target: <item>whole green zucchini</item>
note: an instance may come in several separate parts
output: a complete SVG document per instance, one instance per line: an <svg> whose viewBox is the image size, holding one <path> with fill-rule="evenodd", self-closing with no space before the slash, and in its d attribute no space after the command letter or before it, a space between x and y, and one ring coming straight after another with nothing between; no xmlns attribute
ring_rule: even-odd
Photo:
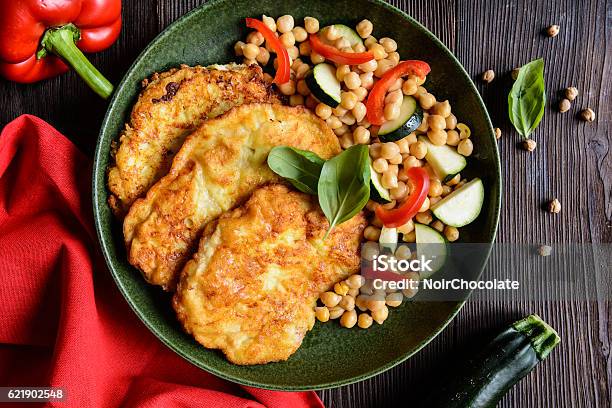
<svg viewBox="0 0 612 408"><path fill-rule="evenodd" d="M561 341L556 331L552 328L537 315L531 315L514 323L496 337L473 358L466 362L461 371L456 373L438 389L432 399L423 406L430 407L459 408L469 407L474 408L495 407L508 390L531 371L540 361L544 360L551 351Z"/></svg>

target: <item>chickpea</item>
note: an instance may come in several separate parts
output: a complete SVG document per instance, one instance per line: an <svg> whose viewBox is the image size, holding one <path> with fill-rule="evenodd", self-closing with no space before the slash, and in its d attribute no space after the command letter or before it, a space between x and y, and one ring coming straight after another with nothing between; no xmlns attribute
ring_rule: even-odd
<svg viewBox="0 0 612 408"><path fill-rule="evenodd" d="M373 161L372 166L376 172L381 173L382 173L388 170L389 166L387 160L383 158L377 158L377 159Z"/></svg>
<svg viewBox="0 0 612 408"><path fill-rule="evenodd" d="M411 145L410 146L410 154L416 158L419 159L423 159L427 153L427 146L424 142L418 141L417 142Z"/></svg>
<svg viewBox="0 0 612 408"><path fill-rule="evenodd" d="M315 112L317 116L324 120L328 119L331 116L332 112L332 108L325 104L321 103L319 103L316 107Z"/></svg>
<svg viewBox="0 0 612 408"><path fill-rule="evenodd" d="M307 31L303 28L298 26L293 28L292 32L296 41L298 42L302 42L306 40L308 36L308 35Z"/></svg>
<svg viewBox="0 0 612 408"><path fill-rule="evenodd" d="M338 105L337 107L332 110L333 114L338 117L340 117L344 116L347 112L348 111L341 106L342 105Z"/></svg>
<svg viewBox="0 0 612 408"><path fill-rule="evenodd" d="M293 106L304 105L304 96L299 94L295 94L290 96L289 101L290 106Z"/></svg>
<svg viewBox="0 0 612 408"><path fill-rule="evenodd" d="M344 79L344 78L351 70L349 65L339 65L336 69L336 77L341 83Z"/></svg>
<svg viewBox="0 0 612 408"><path fill-rule="evenodd" d="M342 126L343 125L341 121L340 121L338 117L331 115L333 116L328 117L326 120L327 125L333 130L338 128Z"/></svg>
<svg viewBox="0 0 612 408"><path fill-rule="evenodd" d="M329 308L330 315L330 319L336 319L341 317L345 312L345 310L338 306L334 306L336 307Z"/></svg>
<svg viewBox="0 0 612 408"><path fill-rule="evenodd" d="M359 69L364 72L374 72L376 69L378 65L376 61L377 60L370 60L369 62L363 63L359 65L358 66Z"/></svg>
<svg viewBox="0 0 612 408"><path fill-rule="evenodd" d="M342 148L346 150L347 149L353 146L353 140L351 135L349 134L351 133L344 132L343 134L342 132L342 136L340 139L340 144Z"/></svg>
<svg viewBox="0 0 612 408"><path fill-rule="evenodd" d="M348 286L345 282L339 282L335 284L334 285L334 291L341 296L346 296L347 293L350 288Z"/></svg>
<svg viewBox="0 0 612 408"><path fill-rule="evenodd" d="M305 102L305 106L312 110L314 110L318 104L319 103L312 95L308 95L306 98Z"/></svg>
<svg viewBox="0 0 612 408"><path fill-rule="evenodd" d="M442 197L438 196L439 197L430 197L430 206L436 205L435 204L439 201L440 201Z"/></svg>
<svg viewBox="0 0 612 408"><path fill-rule="evenodd" d="M373 320L377 322L378 324L382 324L388 317L389 311L386 305L383 304L383 307L380 308L371 312Z"/></svg>
<svg viewBox="0 0 612 408"><path fill-rule="evenodd" d="M392 39L387 37L384 37L379 40L379 44L381 44L384 48L384 49L387 53L394 52L397 50L397 45L396 41Z"/></svg>
<svg viewBox="0 0 612 408"><path fill-rule="evenodd" d="M372 242L367 242L363 244L361 251L361 255L364 260L368 260L369 261L373 260L374 256L376 256L379 254L379 250L378 243Z"/></svg>
<svg viewBox="0 0 612 408"><path fill-rule="evenodd" d="M382 174L381 183L382 184L384 188L390 189L395 188L398 186L398 182L397 175L393 174L394 173L389 170L388 170Z"/></svg>
<svg viewBox="0 0 612 408"><path fill-rule="evenodd" d="M386 104L393 103L397 104L397 103L401 104L403 97L402 91L399 89L398 89L388 92L385 98L385 102Z"/></svg>
<svg viewBox="0 0 612 408"><path fill-rule="evenodd" d="M403 84L403 79L401 78L397 78L391 85L388 90L389 92L393 92L396 91L399 93L400 97L404 97L403 96L401 89Z"/></svg>
<svg viewBox="0 0 612 408"><path fill-rule="evenodd" d="M428 211L417 213L415 217L416 221L422 224L429 225L432 221L433 219L432 214L430 210L426 210Z"/></svg>
<svg viewBox="0 0 612 408"><path fill-rule="evenodd" d="M307 75L310 70L310 68L308 64L302 64L297 68L296 73L296 78L299 79L304 79ZM306 85L306 89L308 89L307 87ZM307 92L310 93L310 91ZM298 90L299 92L299 87Z"/></svg>
<svg viewBox="0 0 612 408"><path fill-rule="evenodd" d="M465 156L469 156L472 154L473 150L473 144L471 140L469 139L465 139L460 142L459 143L457 147L457 152L462 155Z"/></svg>
<svg viewBox="0 0 612 408"><path fill-rule="evenodd" d="M374 311L379 310L384 307L385 307L385 300L384 296L385 295L381 296L372 295L369 299L367 299L365 303L367 307L368 310Z"/></svg>
<svg viewBox="0 0 612 408"><path fill-rule="evenodd" d="M357 24L356 29L357 33L359 34L361 38L365 39L369 37L371 34L373 30L373 26L372 22L366 19L363 20Z"/></svg>
<svg viewBox="0 0 612 408"><path fill-rule="evenodd" d="M345 295L339 303L339 306L348 311L354 310L355 308L355 298L349 295Z"/></svg>
<svg viewBox="0 0 612 408"><path fill-rule="evenodd" d="M364 40L364 45L369 48L371 45L379 43L378 42L378 40L374 37L370 35Z"/></svg>
<svg viewBox="0 0 612 408"><path fill-rule="evenodd" d="M256 58L257 62L261 64L262 65L266 65L269 61L270 57L270 53L263 47L259 47L259 52Z"/></svg>
<svg viewBox="0 0 612 408"><path fill-rule="evenodd" d="M400 150L398 145L393 142L387 142L382 145L381 151L381 155L383 158L388 160L400 153Z"/></svg>
<svg viewBox="0 0 612 408"><path fill-rule="evenodd" d="M393 68L393 65L391 61L384 59L378 61L378 65L375 71L374 72L374 76L375 76L379 78L383 76L386 72L392 68Z"/></svg>
<svg viewBox="0 0 612 408"><path fill-rule="evenodd" d="M460 138L461 140L469 138L471 136L471 132L470 128L466 125L462 123L458 123L457 126L456 126L459 131Z"/></svg>
<svg viewBox="0 0 612 408"><path fill-rule="evenodd" d="M299 51L300 55L305 56L310 56L311 52L311 49L310 42L306 41L299 44Z"/></svg>
<svg viewBox="0 0 612 408"><path fill-rule="evenodd" d="M241 41L237 41L234 46L234 51L236 56L243 56L243 50L242 50L245 45L245 43Z"/></svg>
<svg viewBox="0 0 612 408"><path fill-rule="evenodd" d="M287 48L291 47L295 45L295 38L292 32L292 30L281 35L279 38L280 41L285 48Z"/></svg>
<svg viewBox="0 0 612 408"><path fill-rule="evenodd" d="M456 146L459 144L460 140L459 133L455 130L449 130L447 133L447 139L446 143L451 146Z"/></svg>
<svg viewBox="0 0 612 408"><path fill-rule="evenodd" d="M365 282L365 278L362 276L358 274L354 274L347 278L346 282L348 286L352 289L359 289Z"/></svg>
<svg viewBox="0 0 612 408"><path fill-rule="evenodd" d="M399 307L402 303L403 298L403 294L400 292L395 292L397 293L392 293L386 296L386 305L390 307Z"/></svg>
<svg viewBox="0 0 612 408"><path fill-rule="evenodd" d="M397 187L390 190L390 195L391 199L395 200L399 200L403 198L407 195L408 191L407 187L405 183L401 181L398 181L398 185Z"/></svg>
<svg viewBox="0 0 612 408"><path fill-rule="evenodd" d="M430 206L430 202L429 197L426 197L423 203L420 208L419 207L418 213L423 213L428 210Z"/></svg>
<svg viewBox="0 0 612 408"><path fill-rule="evenodd" d="M389 159L389 163L392 165L398 165L402 163L403 159L402 155L401 154L397 154Z"/></svg>
<svg viewBox="0 0 612 408"><path fill-rule="evenodd" d="M370 131L362 126L359 126L353 130L353 135L354 143L357 144L368 144L370 140Z"/></svg>
<svg viewBox="0 0 612 408"><path fill-rule="evenodd" d="M408 142L409 146L410 145L417 142L418 141L417 136L415 132L411 132L406 138Z"/></svg>
<svg viewBox="0 0 612 408"><path fill-rule="evenodd" d="M262 15L262 21L271 31L276 32L277 30L276 22L274 18L264 15Z"/></svg>
<svg viewBox="0 0 612 408"><path fill-rule="evenodd" d="M371 44L369 47L369 51L371 51L376 61L380 61L387 57L387 53L385 52L384 47L379 44L375 43L376 44Z"/></svg>
<svg viewBox="0 0 612 408"><path fill-rule="evenodd" d="M402 290L402 294L407 298L409 299L415 296L418 291L418 285L416 284L420 279L419 273L418 272L410 271L412 272L408 272L405 276L405 279L410 280L408 281L414 282L406 289Z"/></svg>
<svg viewBox="0 0 612 408"><path fill-rule="evenodd" d="M400 60L400 56L398 52L390 52L388 55L387 59L393 62L395 67L398 64Z"/></svg>
<svg viewBox="0 0 612 408"><path fill-rule="evenodd" d="M456 174L452 179L446 182L446 185L449 186L453 186L458 184L460 180L460 174Z"/></svg>
<svg viewBox="0 0 612 408"><path fill-rule="evenodd" d="M418 87L418 86L415 80L411 78L405 79L402 85L402 92L406 95L412 95L416 94Z"/></svg>
<svg viewBox="0 0 612 408"><path fill-rule="evenodd" d="M408 153L409 151L409 143L407 137L404 138L399 140L395 142L398 145L400 153L403 154Z"/></svg>
<svg viewBox="0 0 612 408"><path fill-rule="evenodd" d="M447 118L451 113L451 109L450 104L448 100L446 100L442 102L436 102L432 108L431 113L442 116L443 118Z"/></svg>
<svg viewBox="0 0 612 408"><path fill-rule="evenodd" d="M349 91L347 92L342 92L341 95L341 106L346 109L350 110L354 108L357 102L357 98L355 94L353 92Z"/></svg>
<svg viewBox="0 0 612 408"><path fill-rule="evenodd" d="M431 108L436 102L435 96L429 93L425 93L419 97L419 102L422 108L427 110Z"/></svg>
<svg viewBox="0 0 612 408"><path fill-rule="evenodd" d="M329 309L325 306L321 307L315 307L315 315L317 319L318 320L322 322L328 322L330 318L330 314Z"/></svg>
<svg viewBox="0 0 612 408"><path fill-rule="evenodd" d="M318 32L319 30L319 22L316 18L310 17L305 17L304 19L304 23L305 29L309 34L313 34Z"/></svg>
<svg viewBox="0 0 612 408"><path fill-rule="evenodd" d="M351 91L356 95L358 103L359 102L361 102L365 99L366 99L368 92L369 91L362 86L361 86Z"/></svg>
<svg viewBox="0 0 612 408"><path fill-rule="evenodd" d="M350 310L352 311L347 311L343 313L340 319L340 325L346 328L350 328L354 327L357 322L357 315L355 310Z"/></svg>
<svg viewBox="0 0 612 408"><path fill-rule="evenodd" d="M411 219L402 225L397 229L398 233L407 234L413 231L414 231L414 223L412 219ZM405 247L409 249L407 246L403 246ZM396 256L398 256L399 257L400 256L396 254Z"/></svg>
<svg viewBox="0 0 612 408"><path fill-rule="evenodd" d="M263 44L265 40L263 36L260 32L256 31L253 31L248 34L246 38L247 43L251 43L254 44L259 47Z"/></svg>
<svg viewBox="0 0 612 408"><path fill-rule="evenodd" d="M382 144L380 143L374 143L369 146L369 152L372 159L375 159L380 157L381 155Z"/></svg>
<svg viewBox="0 0 612 408"><path fill-rule="evenodd" d="M367 109L364 103L360 102L357 102L351 111L357 122L361 122L365 117L367 113ZM368 138L369 140L370 133L368 130ZM365 129L365 127L361 126L362 127Z"/></svg>
<svg viewBox="0 0 612 408"><path fill-rule="evenodd" d="M427 132L428 128L428 116L430 116L426 113L424 113L423 116L422 120L420 124L417 128L416 130L420 132Z"/></svg>
<svg viewBox="0 0 612 408"><path fill-rule="evenodd" d="M282 15L284 16L279 17L276 22L277 30L278 31L283 34L291 31L294 27L294 20L293 16L289 15Z"/></svg>
<svg viewBox="0 0 612 408"><path fill-rule="evenodd" d="M372 88L371 87L373 86L374 82L374 76L373 72L366 72L359 75L359 77L361 82L361 86L367 90Z"/></svg>
<svg viewBox="0 0 612 408"><path fill-rule="evenodd" d="M288 96L295 94L296 90L296 84L294 80L289 80L288 82L279 85L278 88L281 93Z"/></svg>
<svg viewBox="0 0 612 408"><path fill-rule="evenodd" d="M366 329L372 326L373 320L371 316L369 314L365 313L361 313L358 318L358 322L357 324L359 328Z"/></svg>
<svg viewBox="0 0 612 408"><path fill-rule="evenodd" d="M446 127L446 122L444 117L439 115L429 115L428 118L428 125L429 129L436 130L444 130Z"/></svg>
<svg viewBox="0 0 612 408"><path fill-rule="evenodd" d="M444 224L440 221L438 220L431 222L430 226L439 232L441 232L442 233L444 229Z"/></svg>
<svg viewBox="0 0 612 408"><path fill-rule="evenodd" d="M248 43L243 46L242 51L243 54L246 59L250 59L251 60L256 59L259 53L259 47L256 45L252 43Z"/></svg>
<svg viewBox="0 0 612 408"><path fill-rule="evenodd" d="M455 129L455 128L457 124L457 120L456 116L451 113L450 115L446 117L446 128L449 129Z"/></svg>
<svg viewBox="0 0 612 408"><path fill-rule="evenodd" d="M356 72L350 72L344 76L343 80L347 88L351 90L355 89L362 85L359 76Z"/></svg>
<svg viewBox="0 0 612 408"><path fill-rule="evenodd" d="M353 296L351 297L356 298L359 294L359 289L357 289L351 288L348 293L348 295Z"/></svg>
<svg viewBox="0 0 612 408"><path fill-rule="evenodd" d="M373 226L369 226L364 229L364 230L363 234L365 239L369 241L376 241L380 238L381 230L382 229Z"/></svg>
<svg viewBox="0 0 612 408"><path fill-rule="evenodd" d="M387 121L393 120L398 118L400 114L400 105L396 103L389 103L385 105L384 110L384 116Z"/></svg>
<svg viewBox="0 0 612 408"><path fill-rule="evenodd" d="M341 122L349 126L350 126L354 125L356 121L355 118L350 111L348 111L341 117L340 118Z"/></svg>
<svg viewBox="0 0 612 408"><path fill-rule="evenodd" d="M427 90L422 86L418 85L419 83L417 79L417 91L415 95L415 96L419 97L425 94L427 94Z"/></svg>
<svg viewBox="0 0 612 408"><path fill-rule="evenodd" d="M430 130L426 133L431 143L438 146L441 146L447 143L447 132L443 130Z"/></svg>
<svg viewBox="0 0 612 408"><path fill-rule="evenodd" d="M412 254L412 253L408 245L401 245L396 249L395 253L395 257L400 260L406 260L411 258Z"/></svg>
<svg viewBox="0 0 612 408"><path fill-rule="evenodd" d="M325 60L325 58L321 55L313 51L311 51L310 55L311 61L312 63L316 65L316 64L323 63Z"/></svg>
<svg viewBox="0 0 612 408"><path fill-rule="evenodd" d="M299 57L299 49L295 45L288 48L287 47L287 52L290 58L290 60L293 60Z"/></svg>
<svg viewBox="0 0 612 408"><path fill-rule="evenodd" d="M446 238L449 242L453 242L457 240L459 237L459 232L457 228L448 225L444 227L444 234Z"/></svg>
<svg viewBox="0 0 612 408"><path fill-rule="evenodd" d="M408 243L414 243L416 240L416 235L414 230L403 236L403 240Z"/></svg>
<svg viewBox="0 0 612 408"><path fill-rule="evenodd" d="M320 295L320 299L323 304L329 308L337 306L340 301L342 298L339 294L329 291L327 291Z"/></svg>
<svg viewBox="0 0 612 408"><path fill-rule="evenodd" d="M442 195L442 185L440 180L436 178L437 179L434 179L430 180L430 186L428 194L431 197L437 197L441 195Z"/></svg>
<svg viewBox="0 0 612 408"><path fill-rule="evenodd" d="M414 167L421 167L422 165L421 161L411 154L409 157L405 159L403 163L404 169L408 169Z"/></svg>

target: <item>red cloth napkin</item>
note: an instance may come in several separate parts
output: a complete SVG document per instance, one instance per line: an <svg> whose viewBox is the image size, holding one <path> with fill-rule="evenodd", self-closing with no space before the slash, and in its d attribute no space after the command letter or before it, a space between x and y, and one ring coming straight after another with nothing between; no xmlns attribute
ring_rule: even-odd
<svg viewBox="0 0 612 408"><path fill-rule="evenodd" d="M118 291L100 259L92 219L90 198L91 162L66 138L44 121L34 116L24 115L7 125L0 136L0 386L61 386L67 391L67 401L52 405L76 407L224 407L323 407L321 402L314 392L286 393L239 386L216 377L188 363L158 341L134 315Z"/></svg>

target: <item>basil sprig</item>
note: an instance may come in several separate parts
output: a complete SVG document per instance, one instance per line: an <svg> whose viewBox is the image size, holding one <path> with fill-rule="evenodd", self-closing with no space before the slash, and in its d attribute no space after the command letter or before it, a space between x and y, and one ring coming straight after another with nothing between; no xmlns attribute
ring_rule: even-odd
<svg viewBox="0 0 612 408"><path fill-rule="evenodd" d="M544 76L544 61L540 58L529 63L520 68L517 78L508 96L509 113L509 117L517 132L526 138L532 133L539 124L543 116L546 99Z"/></svg>
<svg viewBox="0 0 612 408"><path fill-rule="evenodd" d="M355 145L329 160L324 161L314 153L284 146L273 148L268 157L268 164L274 172L291 182L298 190L311 194L318 194L319 203L322 210L329 222L330 227L325 236L326 237L335 226L349 220L365 207L370 195L370 162L368 146L362 145Z"/></svg>
<svg viewBox="0 0 612 408"><path fill-rule="evenodd" d="M267 162L272 171L291 182L294 187L301 191L309 194L316 195L318 186L319 178L324 162L319 156L312 152L284 146L280 146L272 149L268 156Z"/></svg>

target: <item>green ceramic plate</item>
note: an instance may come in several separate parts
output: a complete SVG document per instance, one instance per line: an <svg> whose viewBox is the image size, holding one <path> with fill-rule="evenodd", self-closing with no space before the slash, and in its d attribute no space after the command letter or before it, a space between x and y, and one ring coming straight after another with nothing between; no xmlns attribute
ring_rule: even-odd
<svg viewBox="0 0 612 408"><path fill-rule="evenodd" d="M423 59L431 65L432 70L426 87L440 99L449 99L457 117L471 126L476 153L470 159L466 177L480 176L485 183L487 196L483 210L478 220L462 230L462 240L468 242L493 242L498 221L500 200L500 171L498 151L489 117L478 93L465 71L447 48L419 23L397 9L381 1L370 0L316 1L288 0L280 2L265 0L216 0L194 10L168 27L146 48L133 64L116 90L103 123L96 151L93 181L93 196L96 225L101 245L109 268L128 303L152 332L169 347L189 361L205 370L238 383L270 389L301 390L334 387L364 379L382 372L407 359L427 344L447 325L462 306L460 302L407 303L391 313L384 325L376 325L369 330L343 329L337 324L316 324L299 349L288 361L244 368L228 363L221 353L203 348L181 330L170 305L170 297L157 288L146 284L138 272L127 263L120 225L114 219L106 203L107 193L105 175L111 142L117 139L140 89L141 80L156 71L163 71L182 63L204 65L234 61L233 43L245 36L244 17L251 16L292 14L299 21L306 16L315 16L324 24L341 22L352 26L365 17L374 23L376 37L388 36L397 40L400 54L404 59ZM349 360L337 358L350 355Z"/></svg>

